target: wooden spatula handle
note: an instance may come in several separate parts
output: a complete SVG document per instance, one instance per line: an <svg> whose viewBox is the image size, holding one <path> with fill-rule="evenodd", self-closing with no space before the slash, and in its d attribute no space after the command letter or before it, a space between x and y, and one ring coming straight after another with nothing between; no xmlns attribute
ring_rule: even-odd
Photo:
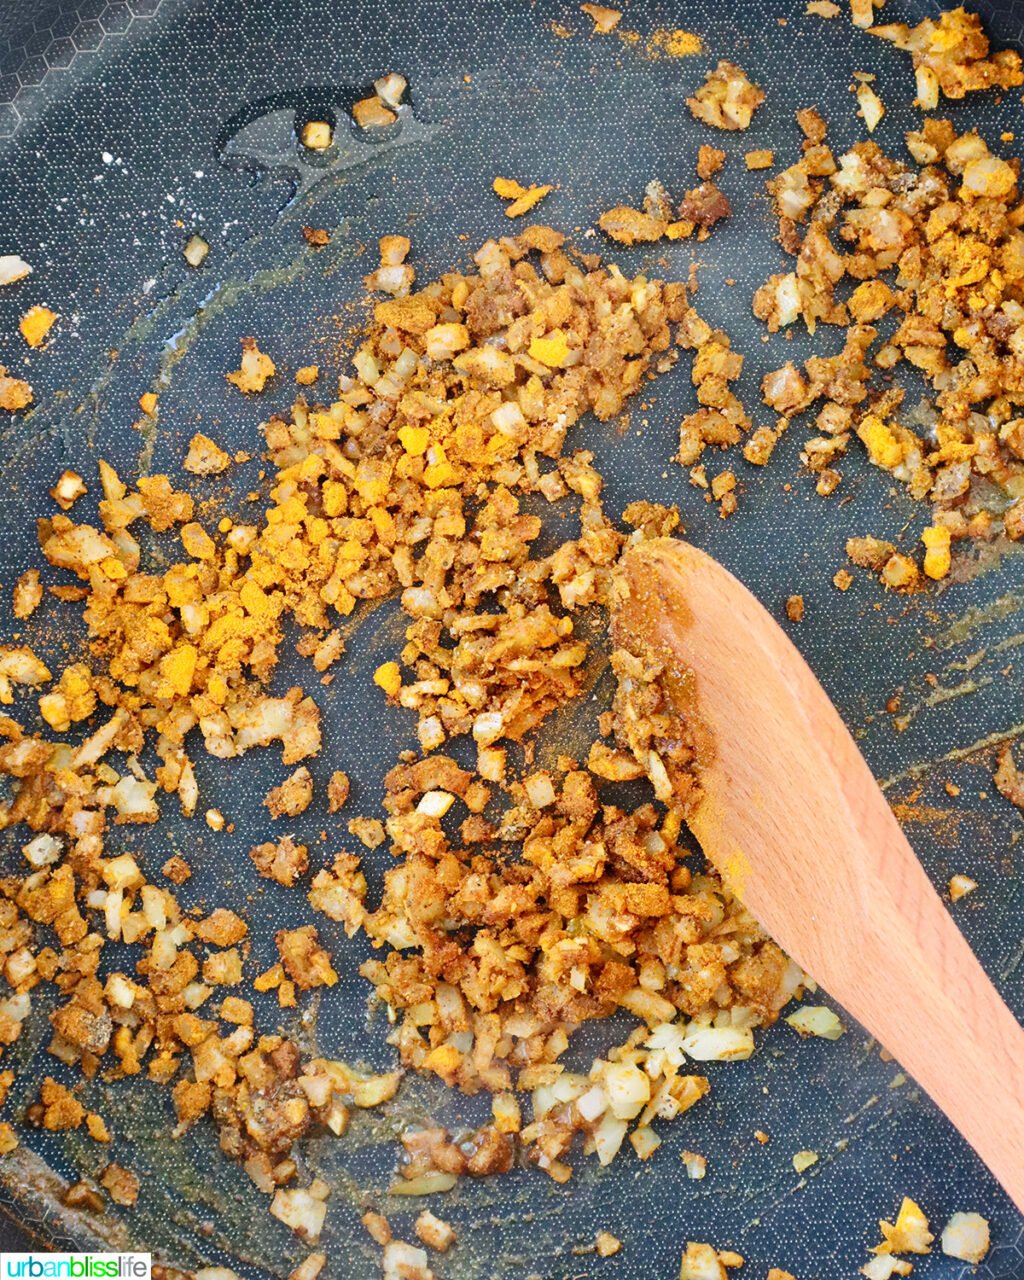
<svg viewBox="0 0 1024 1280"><path fill-rule="evenodd" d="M837 711L792 643L754 597L723 568L688 544L661 540L638 546L625 570L628 605L618 610L617 625L641 633L677 666L697 672L686 710L702 719L713 746L703 770L704 797L690 824L705 850L769 933L893 1054L949 1117L1024 1213L1024 1031L996 991L928 879Z"/></svg>

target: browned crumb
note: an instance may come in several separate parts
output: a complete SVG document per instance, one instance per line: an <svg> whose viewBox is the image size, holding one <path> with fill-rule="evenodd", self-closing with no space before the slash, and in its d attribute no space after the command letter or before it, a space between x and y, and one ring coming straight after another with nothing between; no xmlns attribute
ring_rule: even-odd
<svg viewBox="0 0 1024 1280"><path fill-rule="evenodd" d="M330 243L330 233L325 229L304 226L301 228L303 236L309 245L315 249L324 247Z"/></svg>
<svg viewBox="0 0 1024 1280"><path fill-rule="evenodd" d="M687 105L695 118L705 123L724 130L742 130L749 127L754 113L765 100L764 92L751 83L742 69L732 62L720 60L715 70L708 72L705 81L692 98L687 98Z"/></svg>
<svg viewBox="0 0 1024 1280"><path fill-rule="evenodd" d="M523 186L515 180L498 177L493 180L492 188L497 195L512 202L506 206L505 215L509 218L520 217L532 209L554 189L551 184Z"/></svg>
<svg viewBox="0 0 1024 1280"><path fill-rule="evenodd" d="M53 1131L60 1131L77 1128L85 1121L86 1110L67 1088L51 1078L47 1076L42 1083L40 1093L41 1114L40 1119L43 1128Z"/></svg>
<svg viewBox="0 0 1024 1280"><path fill-rule="evenodd" d="M347 801L350 795L351 785L348 775L340 770L333 772L328 784L327 792L329 812L333 814L339 811Z"/></svg>
<svg viewBox="0 0 1024 1280"><path fill-rule="evenodd" d="M386 835L383 825L379 819L372 819L364 817L356 817L349 820L347 830L364 844L368 849L374 849L378 847L384 842Z"/></svg>
<svg viewBox="0 0 1024 1280"><path fill-rule="evenodd" d="M741 1267L744 1261L743 1256L730 1250L717 1251L709 1244L689 1241L683 1254L679 1274L680 1280L702 1280L706 1277L714 1277L714 1280L723 1280L726 1275L726 1268Z"/></svg>
<svg viewBox="0 0 1024 1280"><path fill-rule="evenodd" d="M802 621L804 616L805 608L804 599L802 595L796 594L788 597L785 604L786 613L789 620L795 623Z"/></svg>
<svg viewBox="0 0 1024 1280"><path fill-rule="evenodd" d="M71 1208L82 1209L87 1212L100 1214L104 1212L107 1206L102 1194L94 1185L84 1180L80 1180L67 1187L61 1197L61 1203Z"/></svg>
<svg viewBox="0 0 1024 1280"><path fill-rule="evenodd" d="M437 1217L431 1211L424 1209L416 1219L414 1227L417 1237L430 1248L442 1253L447 1251L457 1240L456 1233L449 1223Z"/></svg>
<svg viewBox="0 0 1024 1280"><path fill-rule="evenodd" d="M745 153L744 157L746 168L751 171L761 170L769 168L774 164L774 151L770 149L756 149Z"/></svg>
<svg viewBox="0 0 1024 1280"><path fill-rule="evenodd" d="M698 187L687 192L679 206L678 212L681 220L685 223L691 223L706 232L717 222L730 216L732 212L730 202L721 190L712 181L705 181Z"/></svg>
<svg viewBox="0 0 1024 1280"><path fill-rule="evenodd" d="M261 875L287 887L293 886L298 878L308 869L308 848L304 845L296 845L290 836L286 836L276 843L268 842L252 847L248 854Z"/></svg>
<svg viewBox="0 0 1024 1280"><path fill-rule="evenodd" d="M613 1256L622 1250L622 1241L609 1232L603 1230L596 1235L595 1248L598 1256L604 1258Z"/></svg>
<svg viewBox="0 0 1024 1280"><path fill-rule="evenodd" d="M1000 794L1012 804L1024 810L1024 776L1017 769L1010 744L1006 744L1001 750L998 759L998 766L994 776L994 783Z"/></svg>
<svg viewBox="0 0 1024 1280"><path fill-rule="evenodd" d="M190 866L180 855L175 854L164 863L161 869L163 875L176 885L180 885L184 883L191 877L192 873Z"/></svg>
<svg viewBox="0 0 1024 1280"><path fill-rule="evenodd" d="M953 875L948 882L948 889L951 901L955 903L974 891L978 888L977 882L966 875L958 873Z"/></svg>
<svg viewBox="0 0 1024 1280"><path fill-rule="evenodd" d="M833 576L832 582L840 591L845 592L853 585L854 579L852 574L847 569L839 569Z"/></svg>
<svg viewBox="0 0 1024 1280"><path fill-rule="evenodd" d="M226 375L228 381L246 393L257 394L263 391L269 378L275 374L276 367L272 359L259 349L254 338L246 337L241 340L243 351L239 370L230 372Z"/></svg>
<svg viewBox="0 0 1024 1280"><path fill-rule="evenodd" d="M281 930L274 936L282 964L291 981L303 991L323 985L334 986L338 980L338 976L331 963L330 955L318 942L318 932L315 926L309 925L291 930Z"/></svg>
<svg viewBox="0 0 1024 1280"><path fill-rule="evenodd" d="M894 544L872 536L848 538L845 549L850 561L859 567L881 572L896 550Z"/></svg>
<svg viewBox="0 0 1024 1280"><path fill-rule="evenodd" d="M384 1215L373 1211L367 1211L362 1216L361 1221L363 1226L374 1241L381 1246L387 1245L392 1239L392 1233L389 1222Z"/></svg>
<svg viewBox="0 0 1024 1280"><path fill-rule="evenodd" d="M100 1175L99 1181L106 1189L115 1203L129 1207L137 1203L140 1187L140 1181L137 1175L116 1163L109 1163Z"/></svg>
<svg viewBox="0 0 1024 1280"><path fill-rule="evenodd" d="M702 143L699 147L696 169L698 177L704 181L711 179L724 165L726 158L726 151Z"/></svg>
<svg viewBox="0 0 1024 1280"><path fill-rule="evenodd" d="M239 1025L250 1026L254 1019L254 1010L252 1005L249 1001L236 996L228 995L222 1001L219 1008L219 1016L226 1021Z"/></svg>
<svg viewBox="0 0 1024 1280"><path fill-rule="evenodd" d="M42 600L43 594L39 571L35 569L29 569L19 576L14 586L12 596L12 610L14 617L20 620L24 620L30 617L38 607Z"/></svg>
<svg viewBox="0 0 1024 1280"><path fill-rule="evenodd" d="M19 322L19 330L28 345L33 349L42 346L53 325L58 320L58 315L48 307L41 305L36 305L29 308L21 318Z"/></svg>
<svg viewBox="0 0 1024 1280"><path fill-rule="evenodd" d="M298 816L308 808L313 796L313 779L307 767L301 765L280 785L271 789L263 801L273 818Z"/></svg>
<svg viewBox="0 0 1024 1280"><path fill-rule="evenodd" d="M581 11L588 15L594 22L594 34L607 34L614 30L621 20L622 14L619 10L605 6L591 3L584 3L580 5Z"/></svg>
<svg viewBox="0 0 1024 1280"><path fill-rule="evenodd" d="M894 553L887 561L881 571L880 577L883 585L891 589L902 591L910 591L916 588L919 582L919 572L916 564L912 559L900 553Z"/></svg>
<svg viewBox="0 0 1024 1280"><path fill-rule="evenodd" d="M0 408L9 412L15 412L26 407L32 403L33 397L32 389L27 381L10 376L6 368L0 364Z"/></svg>
<svg viewBox="0 0 1024 1280"><path fill-rule="evenodd" d="M295 373L295 382L299 385L307 386L312 385L318 380L320 371L318 365L313 364L298 368Z"/></svg>
<svg viewBox="0 0 1024 1280"><path fill-rule="evenodd" d="M817 109L813 107L799 109L794 115L800 128L809 143L816 145L824 141L827 134L827 125Z"/></svg>
<svg viewBox="0 0 1024 1280"><path fill-rule="evenodd" d="M377 95L357 101L352 108L352 116L358 126L363 129L375 129L392 125L397 119L396 114L385 105Z"/></svg>
<svg viewBox="0 0 1024 1280"><path fill-rule="evenodd" d="M767 464L778 442L778 432L770 427L759 427L750 436L744 445L742 451L745 460L754 465L762 466Z"/></svg>
<svg viewBox="0 0 1024 1280"><path fill-rule="evenodd" d="M226 470L231 464L231 457L209 437L199 432L192 436L188 452L182 465L185 470L193 474L202 475L218 474Z"/></svg>
<svg viewBox="0 0 1024 1280"><path fill-rule="evenodd" d="M601 214L598 220L598 225L605 234L620 243L630 245L640 242L653 242L662 238L666 233L668 224L664 220L628 206L620 205Z"/></svg>
<svg viewBox="0 0 1024 1280"><path fill-rule="evenodd" d="M728 470L720 473L711 480L711 496L720 504L720 516L725 519L737 510L736 481L735 473Z"/></svg>
<svg viewBox="0 0 1024 1280"><path fill-rule="evenodd" d="M842 480L841 472L833 468L825 467L818 474L815 486L817 493L823 497L830 496L839 486Z"/></svg>
<svg viewBox="0 0 1024 1280"><path fill-rule="evenodd" d="M205 919L194 922L191 927L194 934L202 941L218 947L229 947L241 941L247 936L248 926L232 910L217 907Z"/></svg>
<svg viewBox="0 0 1024 1280"><path fill-rule="evenodd" d="M288 1274L287 1280L316 1280L327 1263L327 1255L322 1252L312 1252Z"/></svg>

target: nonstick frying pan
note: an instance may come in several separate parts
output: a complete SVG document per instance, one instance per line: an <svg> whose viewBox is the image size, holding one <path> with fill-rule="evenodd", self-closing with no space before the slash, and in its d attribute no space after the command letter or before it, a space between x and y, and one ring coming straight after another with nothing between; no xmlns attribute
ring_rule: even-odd
<svg viewBox="0 0 1024 1280"><path fill-rule="evenodd" d="M748 357L741 390L752 406L764 371L839 346L838 330L766 342L749 309L752 291L783 263L762 181L741 163L749 148L774 146L781 166L799 154L794 109L817 104L828 121L834 150L864 137L850 88L853 71L871 72L888 112L874 137L897 155L912 121L913 76L906 56L837 19L806 15L804 0L630 0L622 25L640 38L598 37L571 0L261 0L84 0L80 3L0 3L0 252L20 251L36 268L27 285L0 293L0 362L31 377L38 407L3 426L0 579L5 589L38 557L33 518L48 508L44 493L65 466L91 478L99 455L130 477L142 470L176 472L194 430L255 456L229 480L196 483L209 512L236 510L259 481L259 420L290 404L290 373L315 361L329 379L343 370L365 310L361 283L381 233L410 234L420 281L467 260L479 242L510 229L489 186L495 174L558 185L539 215L582 243L602 209L639 200L652 177L683 194L701 141L726 146L730 158L721 181L736 211L706 242L607 251L624 269L684 280L696 261L700 308ZM1011 554L971 558L942 589L910 598L887 596L864 574L845 595L831 585L848 535L871 532L912 546L925 515L860 458L848 460L841 492L824 502L798 464L804 426L794 425L763 472L726 457L743 482L739 514L724 523L670 460L679 418L695 406L685 359L617 424L579 426L574 443L597 451L612 515L634 498L680 503L689 537L727 564L774 610L799 591L807 616L792 634L851 726L935 883L966 871L981 887L955 908L958 921L1012 1007L1024 1013L1024 918L1019 877L1021 818L991 787L993 748L1024 728L1019 642L1024 638L1024 560ZM565 1188L534 1170L464 1184L431 1208L457 1226L460 1243L435 1266L441 1277L673 1277L688 1238L740 1250L753 1277L779 1265L803 1280L852 1278L904 1193L919 1201L938 1228L954 1210L977 1210L991 1219L994 1249L976 1274L994 1280L1024 1276L1024 1224L961 1139L855 1026L839 1042L804 1041L780 1024L746 1064L712 1064L712 1099L663 1129L664 1146L644 1165L626 1152L606 1171L583 1159ZM248 1277L282 1276L306 1254L202 1124L174 1142L168 1091L131 1080L88 1093L116 1135L110 1152L76 1135L27 1134L21 1150L0 1161L0 1191L7 1213L45 1245L146 1248L178 1268L224 1263ZM305 920L305 897L259 880L244 853L267 833L260 799L284 772L270 752L217 763L197 754L202 806L219 806L237 827L219 834L166 808L161 824L131 830L131 847L154 866L179 849L196 871L180 895L186 905L232 905L252 923L255 963L269 962L274 929ZM411 1078L382 1114L361 1115L346 1138L310 1140L303 1159L333 1186L324 1241L330 1278L378 1275L380 1252L358 1223L365 1207L383 1209L404 1238L420 1205L387 1196L400 1127L432 1116L455 1130L479 1123L487 1105ZM320 786L340 766L355 780L349 814L377 814L383 772L415 737L409 717L373 696L369 673L397 645L404 625L393 602L355 615L339 679L316 694L325 716L325 750L312 766ZM386 1066L383 1017L369 1014L358 966L368 949L320 920L344 980L288 1023L271 1004L257 1015L332 1056ZM720 57L736 59L769 96L748 134L715 136L690 118L683 101ZM114 1158L143 1177L138 1206L90 1216L61 1207L62 1189ZM398 125L374 144L344 133L346 110L389 70L408 77L410 105ZM66 1078L46 1053L43 1011L8 1057L21 1070L5 1114L20 1115L45 1071ZM223 379L252 333L285 373L257 403L239 396ZM981 127L992 144L1024 124L1019 94L947 104L955 123ZM327 112L342 124L338 155L319 165L298 154L296 127ZM61 312L56 341L27 361L16 318L36 300ZM349 837L312 808L294 826L324 863ZM70 613L47 602L41 648L56 654L83 642ZM1020 43L1024 5L979 5L998 44ZM701 34L705 53L676 59L648 43L653 32L680 27ZM914 1273L949 1280L972 1270L935 1252ZM576 1062L623 1031L607 1024L581 1032ZM192 271L180 251L194 230L211 242L206 264ZM915 22L938 6L890 0L883 18ZM137 398L148 389L161 395L157 429L140 428ZM709 1158L707 1178L689 1182L678 1155L686 1147ZM619 1256L601 1261L591 1247L601 1228L624 1240ZM309 683L309 669L292 654L274 680ZM331 245L315 253L300 234L303 224L330 229ZM809 1148L821 1157L802 1177L792 1155ZM383 848L365 860L377 884L389 857ZM0 856L12 868L20 841L8 832Z"/></svg>

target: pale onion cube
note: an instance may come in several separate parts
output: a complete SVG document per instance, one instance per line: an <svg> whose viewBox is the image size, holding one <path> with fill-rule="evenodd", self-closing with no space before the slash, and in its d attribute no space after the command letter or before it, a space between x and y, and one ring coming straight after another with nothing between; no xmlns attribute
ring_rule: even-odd
<svg viewBox="0 0 1024 1280"><path fill-rule="evenodd" d="M119 888L108 893L105 900L104 909L105 925L108 937L115 941L121 935L121 916L123 905L123 890Z"/></svg>
<svg viewBox="0 0 1024 1280"><path fill-rule="evenodd" d="M646 1160L650 1158L661 1144L662 1140L653 1129L648 1126L640 1126L630 1134L630 1142L640 1160Z"/></svg>
<svg viewBox="0 0 1024 1280"><path fill-rule="evenodd" d="M496 783L501 782L504 776L506 764L506 752L504 748L482 747L478 750L477 759L477 770L482 780Z"/></svg>
<svg viewBox="0 0 1024 1280"><path fill-rule="evenodd" d="M845 1027L834 1011L824 1006L802 1006L793 1013L783 1019L803 1036L814 1036L830 1040L836 1040L844 1034Z"/></svg>
<svg viewBox="0 0 1024 1280"><path fill-rule="evenodd" d="M166 927L167 923L166 901L163 891L156 886L145 884L140 891L142 902L142 913L147 923L158 930Z"/></svg>
<svg viewBox="0 0 1024 1280"><path fill-rule="evenodd" d="M442 790L427 791L418 802L416 812L424 816L434 818L443 818L454 802L454 796Z"/></svg>
<svg viewBox="0 0 1024 1280"><path fill-rule="evenodd" d="M324 1198L313 1194L314 1186L307 1189L297 1188L278 1188L270 1205L270 1213L288 1226L307 1243L317 1243L326 1217L327 1208Z"/></svg>
<svg viewBox="0 0 1024 1280"><path fill-rule="evenodd" d="M407 86L406 78L397 73L390 73L374 81L374 89L377 95L389 108L398 109Z"/></svg>
<svg viewBox="0 0 1024 1280"><path fill-rule="evenodd" d="M302 128L300 138L303 146L310 150L319 151L327 150L331 145L333 138L333 133L330 123L326 121L307 121Z"/></svg>
<svg viewBox="0 0 1024 1280"><path fill-rule="evenodd" d="M689 1180L701 1180L706 1176L707 1162L705 1157L697 1153L687 1150L683 1150L681 1158Z"/></svg>
<svg viewBox="0 0 1024 1280"><path fill-rule="evenodd" d="M590 1083L587 1077L577 1073L569 1072L564 1072L550 1086L554 1097L558 1103L563 1104L573 1102L587 1092Z"/></svg>
<svg viewBox="0 0 1024 1280"><path fill-rule="evenodd" d="M679 1276L681 1280L728 1280L727 1273L714 1248L709 1244L690 1241L682 1258Z"/></svg>
<svg viewBox="0 0 1024 1280"><path fill-rule="evenodd" d="M916 69L915 73L917 92L913 105L924 111L936 110L939 104L940 87L937 74L931 67L921 66Z"/></svg>
<svg viewBox="0 0 1024 1280"><path fill-rule="evenodd" d="M650 1079L645 1072L632 1063L610 1063L603 1069L602 1082L613 1117L622 1120L634 1119L650 1099L651 1093Z"/></svg>
<svg viewBox="0 0 1024 1280"><path fill-rule="evenodd" d="M593 1147L601 1165L606 1167L614 1159L619 1150L626 1135L628 1126L627 1121L618 1119L609 1114L604 1116L596 1128L593 1135Z"/></svg>
<svg viewBox="0 0 1024 1280"><path fill-rule="evenodd" d="M492 1099L492 1113L495 1125L499 1132L506 1133L515 1133L519 1131L521 1126L521 1114L519 1104L514 1094L506 1092L495 1095Z"/></svg>
<svg viewBox="0 0 1024 1280"><path fill-rule="evenodd" d="M433 361L449 361L458 352L466 349L470 344L470 336L467 327L460 323L440 323L428 329L423 338L426 355Z"/></svg>
<svg viewBox="0 0 1024 1280"><path fill-rule="evenodd" d="M681 1047L687 1055L697 1061L737 1061L749 1058L754 1051L754 1039L750 1028L698 1026L690 1025Z"/></svg>
<svg viewBox="0 0 1024 1280"><path fill-rule="evenodd" d="M371 352L365 349L360 349L353 357L353 364L361 380L371 387L380 379L381 374L378 362Z"/></svg>
<svg viewBox="0 0 1024 1280"><path fill-rule="evenodd" d="M860 1270L859 1274L863 1276L868 1280L890 1280L894 1276L905 1276L910 1274L912 1270L912 1265L909 1261L898 1259L892 1255L877 1255L868 1261Z"/></svg>
<svg viewBox="0 0 1024 1280"><path fill-rule="evenodd" d="M16 254L0 255L0 288L24 278L32 272L32 268L29 263Z"/></svg>
<svg viewBox="0 0 1024 1280"><path fill-rule="evenodd" d="M434 1273L429 1269L427 1251L400 1240L392 1240L384 1248L383 1266L384 1280L433 1280Z"/></svg>
<svg viewBox="0 0 1024 1280"><path fill-rule="evenodd" d="M884 105L878 96L868 84L862 82L858 87L856 93L866 127L869 133L873 132L885 113Z"/></svg>
<svg viewBox="0 0 1024 1280"><path fill-rule="evenodd" d="M957 873L951 877L948 887L951 900L955 902L976 890L978 886L976 881L966 875Z"/></svg>
<svg viewBox="0 0 1024 1280"><path fill-rule="evenodd" d="M424 1174L412 1179L403 1179L389 1188L389 1194L400 1196L418 1196L442 1193L452 1190L458 1182L458 1178L456 1174L437 1172L433 1172Z"/></svg>
<svg viewBox="0 0 1024 1280"><path fill-rule="evenodd" d="M473 724L473 736L476 742L483 746L488 746L501 737L504 730L503 716L497 712L483 712L476 717Z"/></svg>
<svg viewBox="0 0 1024 1280"><path fill-rule="evenodd" d="M491 422L500 433L511 438L518 438L527 426L526 420L518 404L512 400L503 402L491 415Z"/></svg>
<svg viewBox="0 0 1024 1280"><path fill-rule="evenodd" d="M427 716L420 721L417 728L417 735L423 752L430 752L443 744L445 740L445 732L439 716Z"/></svg>
<svg viewBox="0 0 1024 1280"><path fill-rule="evenodd" d="M542 809L554 803L556 795L551 776L545 771L538 771L526 779L524 785L529 801L535 808Z"/></svg>
<svg viewBox="0 0 1024 1280"><path fill-rule="evenodd" d="M941 1237L941 1247L944 1254L974 1264L981 1262L987 1254L990 1246L989 1221L979 1214L971 1212L958 1212L953 1214L943 1231Z"/></svg>
<svg viewBox="0 0 1024 1280"><path fill-rule="evenodd" d="M576 1101L576 1109L582 1119L588 1123L595 1121L608 1109L608 1099L603 1088L598 1085L594 1085Z"/></svg>
<svg viewBox="0 0 1024 1280"><path fill-rule="evenodd" d="M57 861L60 856L62 847L60 841L50 833L42 833L31 840L22 848L22 852L27 861L34 867L39 868Z"/></svg>
<svg viewBox="0 0 1024 1280"><path fill-rule="evenodd" d="M193 234L184 247L183 255L190 266L197 268L202 264L209 252L210 246L204 238L197 234Z"/></svg>
<svg viewBox="0 0 1024 1280"><path fill-rule="evenodd" d="M531 1096L531 1104L533 1116L535 1121L543 1120L547 1115L558 1103L551 1086L543 1083L533 1090Z"/></svg>
<svg viewBox="0 0 1024 1280"><path fill-rule="evenodd" d="M657 798L664 803L670 803L674 797L674 793L670 778L663 762L656 751L652 750L648 754L648 775Z"/></svg>
<svg viewBox="0 0 1024 1280"><path fill-rule="evenodd" d="M327 1263L327 1255L321 1252L315 1252L307 1255L305 1259L289 1273L288 1280L315 1280Z"/></svg>

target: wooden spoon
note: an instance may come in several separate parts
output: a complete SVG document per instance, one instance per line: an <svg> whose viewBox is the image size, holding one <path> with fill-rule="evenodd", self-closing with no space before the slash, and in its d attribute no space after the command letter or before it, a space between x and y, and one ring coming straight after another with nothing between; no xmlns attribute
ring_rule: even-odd
<svg viewBox="0 0 1024 1280"><path fill-rule="evenodd" d="M701 724L711 746L701 772L703 793L689 824L708 857L770 935L892 1053L940 1107L1024 1213L1024 1031L996 991L928 879L836 709L792 643L750 592L712 558L684 542L662 538L631 548L625 556L614 625L619 642L637 638L675 670L674 695Z"/></svg>

